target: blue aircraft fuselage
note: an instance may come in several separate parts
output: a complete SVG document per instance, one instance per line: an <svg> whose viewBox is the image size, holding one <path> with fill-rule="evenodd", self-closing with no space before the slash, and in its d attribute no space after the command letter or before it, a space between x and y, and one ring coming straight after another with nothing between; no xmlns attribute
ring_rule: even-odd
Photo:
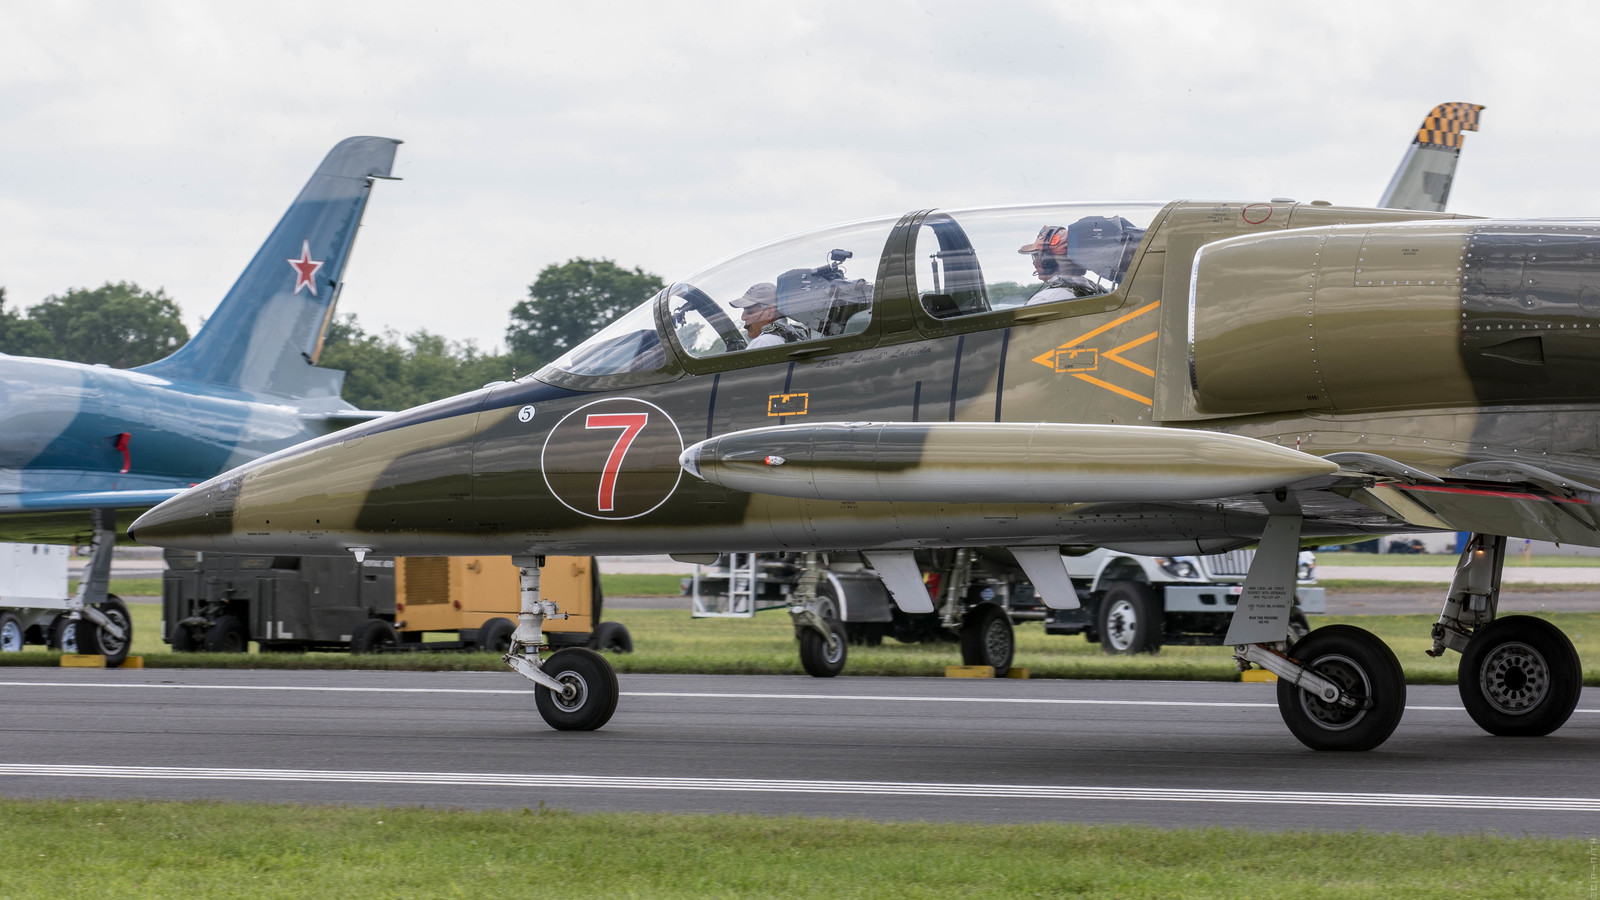
<svg viewBox="0 0 1600 900"><path fill-rule="evenodd" d="M34 492L143 490L185 487L267 452L320 435L326 430L321 419L304 417L292 401L218 385L169 380L139 372L46 359L0 356L0 505L19 510L39 507L24 495Z"/></svg>

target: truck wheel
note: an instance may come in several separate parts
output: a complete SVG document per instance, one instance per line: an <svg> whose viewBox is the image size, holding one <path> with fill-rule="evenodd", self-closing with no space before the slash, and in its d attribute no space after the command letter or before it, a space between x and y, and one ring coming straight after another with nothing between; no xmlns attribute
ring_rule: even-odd
<svg viewBox="0 0 1600 900"><path fill-rule="evenodd" d="M205 651L224 653L243 653L247 651L249 641L248 632L243 622L237 617L230 615L222 615L217 618L205 633L202 644Z"/></svg>
<svg viewBox="0 0 1600 900"><path fill-rule="evenodd" d="M478 630L477 649L498 654L505 654L510 650L511 637L515 630L515 625L508 619L501 617L497 617L486 620Z"/></svg>
<svg viewBox="0 0 1600 900"><path fill-rule="evenodd" d="M187 626L179 625L174 625L170 641L170 645L173 652L193 652L199 650L201 642L197 640L192 629Z"/></svg>
<svg viewBox="0 0 1600 900"><path fill-rule="evenodd" d="M617 622L602 622L594 630L590 639L590 648L596 650L623 653L633 653L633 645L629 631L625 626Z"/></svg>
<svg viewBox="0 0 1600 900"><path fill-rule="evenodd" d="M965 617L961 632L961 652L963 664L969 666L990 666L994 668L996 677L1003 677L1009 672L1014 654L1014 632L1008 616L1002 608L992 603L982 603L969 610Z"/></svg>
<svg viewBox="0 0 1600 900"><path fill-rule="evenodd" d="M1469 642L1459 664L1458 690L1469 715L1484 730L1497 736L1544 736L1560 728L1571 715L1579 699L1583 675L1581 662L1570 640L1557 627L1544 620L1529 616L1511 616L1495 620L1478 631Z"/></svg>
<svg viewBox="0 0 1600 900"><path fill-rule="evenodd" d="M131 619L124 603L114 595L108 595L107 599L96 607L99 611L123 630L125 637L121 639L114 638L87 619L76 622L75 634L79 653L91 655L105 655L107 667L118 667L126 660L132 639L132 628Z"/></svg>
<svg viewBox="0 0 1600 900"><path fill-rule="evenodd" d="M1337 684L1342 692L1358 701L1357 708L1328 703L1284 679L1277 683L1277 698L1282 718L1295 737L1313 750L1364 751L1380 745L1394 732L1405 710L1406 685L1403 671L1392 650L1376 635L1354 626L1335 624L1317 629L1292 647L1289 654L1309 670Z"/></svg>
<svg viewBox="0 0 1600 900"><path fill-rule="evenodd" d="M809 627L799 629L800 656L804 670L813 677L834 677L843 672L847 659L847 637L842 623L835 619L826 619L826 623L836 639L835 643L836 649L830 650L827 641L813 629Z"/></svg>
<svg viewBox="0 0 1600 900"><path fill-rule="evenodd" d="M365 654L382 652L395 647L399 644L398 632L390 622L380 619L369 619L357 627L352 635L350 649L351 654Z"/></svg>
<svg viewBox="0 0 1600 900"><path fill-rule="evenodd" d="M1110 584L1102 597L1097 618L1097 630L1104 653L1120 655L1159 652L1164 625L1161 602L1149 585L1132 581L1117 581Z"/></svg>
<svg viewBox="0 0 1600 900"><path fill-rule="evenodd" d="M64 653L73 654L78 653L77 632L77 623L64 613L55 617L49 628L48 645L50 649L59 650Z"/></svg>
<svg viewBox="0 0 1600 900"><path fill-rule="evenodd" d="M19 619L14 615L8 612L0 612L0 652L18 652L23 649L24 641L24 633Z"/></svg>
<svg viewBox="0 0 1600 900"><path fill-rule="evenodd" d="M557 730L595 730L606 724L614 713L620 692L615 672L610 663L598 653L584 648L567 648L553 654L540 666L545 673L571 689L571 696L563 696L541 685L535 687L536 706L545 722Z"/></svg>

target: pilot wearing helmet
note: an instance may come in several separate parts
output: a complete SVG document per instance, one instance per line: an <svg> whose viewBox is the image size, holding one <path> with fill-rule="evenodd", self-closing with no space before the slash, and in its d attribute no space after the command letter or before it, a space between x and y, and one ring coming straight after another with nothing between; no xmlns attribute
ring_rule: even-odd
<svg viewBox="0 0 1600 900"><path fill-rule="evenodd" d="M739 298L731 302L730 306L741 310L741 322L750 341L746 349L776 346L786 343L810 339L809 330L784 318L777 304L776 284L768 282L754 284Z"/></svg>
<svg viewBox="0 0 1600 900"><path fill-rule="evenodd" d="M1043 227L1034 241L1019 248L1019 254L1031 254L1036 276L1045 282L1045 288L1028 299L1027 306L1104 293L1105 289L1087 276L1086 269L1068 256L1069 236L1067 226L1052 225Z"/></svg>

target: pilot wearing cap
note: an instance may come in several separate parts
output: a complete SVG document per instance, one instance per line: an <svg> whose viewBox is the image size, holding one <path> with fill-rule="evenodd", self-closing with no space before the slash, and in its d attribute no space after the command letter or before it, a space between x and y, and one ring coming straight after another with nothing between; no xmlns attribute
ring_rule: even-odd
<svg viewBox="0 0 1600 900"><path fill-rule="evenodd" d="M1043 227L1034 241L1019 248L1019 254L1031 254L1036 276L1045 282L1045 287L1029 299L1027 306L1104 293L1104 289L1089 278L1084 267L1072 260L1068 255L1068 228L1056 225Z"/></svg>
<svg viewBox="0 0 1600 900"><path fill-rule="evenodd" d="M750 340L747 349L754 349L809 339L810 335L807 329L784 318L777 302L775 283L764 282L753 285L739 298L731 302L731 306L741 310L741 322Z"/></svg>

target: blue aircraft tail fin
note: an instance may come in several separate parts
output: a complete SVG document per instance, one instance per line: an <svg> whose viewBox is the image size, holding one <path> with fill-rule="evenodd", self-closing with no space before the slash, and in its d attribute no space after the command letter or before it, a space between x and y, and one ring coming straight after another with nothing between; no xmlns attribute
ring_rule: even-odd
<svg viewBox="0 0 1600 900"><path fill-rule="evenodd" d="M316 366L342 283L342 278L375 178L389 178L399 140L379 137L351 137L340 142L331 150L223 300L194 338L169 357L136 370L169 379L222 385L297 398L338 397L344 373Z"/></svg>

